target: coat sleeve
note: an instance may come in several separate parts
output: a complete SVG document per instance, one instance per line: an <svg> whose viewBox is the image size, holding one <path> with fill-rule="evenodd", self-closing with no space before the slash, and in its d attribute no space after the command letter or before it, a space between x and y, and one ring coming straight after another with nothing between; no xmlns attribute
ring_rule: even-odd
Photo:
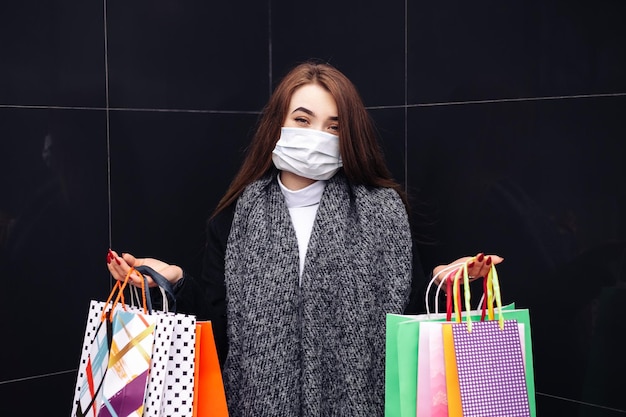
<svg viewBox="0 0 626 417"><path fill-rule="evenodd" d="M228 350L228 344L226 332L226 298L225 275L225 257L226 247L234 213L234 208L228 208L207 222L206 235L206 243L203 258L202 271L200 277L193 277L186 274L181 287L177 290L176 297L179 312L196 315L199 320L211 320L220 364L223 366Z"/></svg>
<svg viewBox="0 0 626 417"><path fill-rule="evenodd" d="M412 273L411 288L408 303L403 314L420 314L425 312L425 302L426 288L429 280L426 278L415 238L413 236L412 241Z"/></svg>

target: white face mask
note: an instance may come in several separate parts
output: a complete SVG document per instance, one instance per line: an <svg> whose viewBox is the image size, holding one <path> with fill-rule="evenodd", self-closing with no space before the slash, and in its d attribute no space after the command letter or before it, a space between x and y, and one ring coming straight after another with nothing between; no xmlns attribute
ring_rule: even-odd
<svg viewBox="0 0 626 417"><path fill-rule="evenodd" d="M284 170L309 179L318 180L329 180L342 166L339 148L339 136L309 128L302 128L282 127L280 138L276 144L272 157L275 166L280 170Z"/></svg>

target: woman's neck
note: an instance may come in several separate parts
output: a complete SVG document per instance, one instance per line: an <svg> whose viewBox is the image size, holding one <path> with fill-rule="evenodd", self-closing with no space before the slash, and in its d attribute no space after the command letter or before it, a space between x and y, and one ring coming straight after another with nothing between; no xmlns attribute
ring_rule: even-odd
<svg viewBox="0 0 626 417"><path fill-rule="evenodd" d="M294 191L302 189L317 181L316 180L310 179L298 175L284 170L280 172L280 179L283 185L288 189Z"/></svg>

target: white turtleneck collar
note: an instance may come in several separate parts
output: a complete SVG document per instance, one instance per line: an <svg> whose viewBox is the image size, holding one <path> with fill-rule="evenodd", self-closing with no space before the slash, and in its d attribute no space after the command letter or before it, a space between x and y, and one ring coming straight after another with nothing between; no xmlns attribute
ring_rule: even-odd
<svg viewBox="0 0 626 417"><path fill-rule="evenodd" d="M297 239L299 251L299 260L300 284L304 268L307 249L317 211L326 183L324 180L319 180L302 189L295 191L287 189L280 180L280 174L278 175L278 182L288 208Z"/></svg>
<svg viewBox="0 0 626 417"><path fill-rule="evenodd" d="M280 179L280 173L278 176L278 182L285 199L288 208L308 207L319 203L324 190L327 181L319 180L302 189L294 191L289 189L284 186Z"/></svg>

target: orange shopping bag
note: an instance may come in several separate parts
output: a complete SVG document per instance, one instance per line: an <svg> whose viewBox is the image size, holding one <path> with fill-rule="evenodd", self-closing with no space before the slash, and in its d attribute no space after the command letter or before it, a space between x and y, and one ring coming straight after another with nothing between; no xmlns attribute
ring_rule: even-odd
<svg viewBox="0 0 626 417"><path fill-rule="evenodd" d="M228 417L228 412L222 376L216 349L212 326L210 321L197 321L196 326L195 353L194 384L193 417Z"/></svg>

